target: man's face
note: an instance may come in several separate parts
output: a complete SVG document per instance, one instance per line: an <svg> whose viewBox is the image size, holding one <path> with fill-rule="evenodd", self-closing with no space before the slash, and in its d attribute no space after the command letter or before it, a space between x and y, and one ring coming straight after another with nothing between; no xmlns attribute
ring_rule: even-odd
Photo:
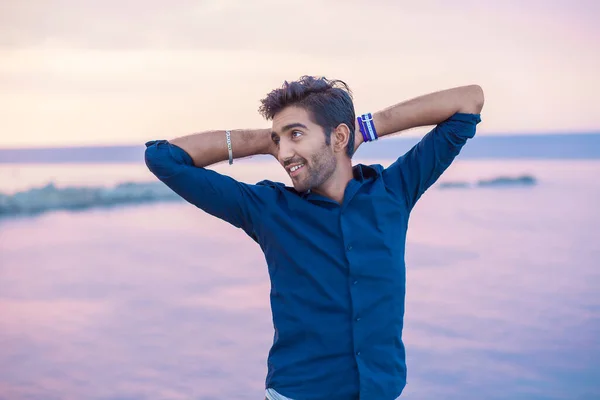
<svg viewBox="0 0 600 400"><path fill-rule="evenodd" d="M304 108L289 106L278 113L273 117L272 139L278 146L277 158L291 178L294 187L299 193L311 189L316 189L329 179L335 170L337 162L332 146L326 143L326 138L323 128L311 121L308 113Z"/></svg>

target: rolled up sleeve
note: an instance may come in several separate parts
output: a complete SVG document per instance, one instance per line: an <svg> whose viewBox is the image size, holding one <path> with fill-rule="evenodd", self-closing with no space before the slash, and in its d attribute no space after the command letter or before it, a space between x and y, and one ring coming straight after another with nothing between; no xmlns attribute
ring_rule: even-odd
<svg viewBox="0 0 600 400"><path fill-rule="evenodd" d="M191 156L181 148L164 140L146 142L145 162L150 171L160 180L185 200L210 214L244 230L248 235L255 237L255 224L269 197L273 195L271 187L246 184L211 170L194 166Z"/></svg>
<svg viewBox="0 0 600 400"><path fill-rule="evenodd" d="M439 124L423 137L419 143L398 159L383 172L384 179L388 187L395 193L403 197L410 210L421 196L441 175L451 164L467 141L475 136L477 123L481 122L480 114L473 114L457 113L445 121Z"/></svg>

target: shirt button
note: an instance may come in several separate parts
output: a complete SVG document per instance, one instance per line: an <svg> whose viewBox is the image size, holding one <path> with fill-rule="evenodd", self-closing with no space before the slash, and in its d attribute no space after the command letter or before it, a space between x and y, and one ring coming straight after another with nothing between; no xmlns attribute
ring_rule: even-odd
<svg viewBox="0 0 600 400"><path fill-rule="evenodd" d="M353 247L351 246L353 245L348 245L347 248L348 251L351 251Z"/></svg>
<svg viewBox="0 0 600 400"><path fill-rule="evenodd" d="M354 282L353 280L353 285L355 285L359 282L356 280Z"/></svg>
<svg viewBox="0 0 600 400"><path fill-rule="evenodd" d="M357 322L361 320L361 319L362 318L358 317L355 319Z"/></svg>
<svg viewBox="0 0 600 400"><path fill-rule="evenodd" d="M361 354L360 350L359 352L358 350L356 353L357 356L360 356Z"/></svg>

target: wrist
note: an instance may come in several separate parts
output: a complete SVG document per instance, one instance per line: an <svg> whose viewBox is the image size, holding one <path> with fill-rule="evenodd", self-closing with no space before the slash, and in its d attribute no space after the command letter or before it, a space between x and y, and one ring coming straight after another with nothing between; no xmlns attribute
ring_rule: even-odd
<svg viewBox="0 0 600 400"><path fill-rule="evenodd" d="M259 154L264 155L271 155L276 157L276 147L271 137L271 129L257 129L256 132L256 140L260 142L259 149Z"/></svg>

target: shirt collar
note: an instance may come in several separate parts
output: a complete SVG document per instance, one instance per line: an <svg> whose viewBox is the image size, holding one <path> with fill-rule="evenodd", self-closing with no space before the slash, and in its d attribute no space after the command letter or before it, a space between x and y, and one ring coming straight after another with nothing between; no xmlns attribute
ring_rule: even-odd
<svg viewBox="0 0 600 400"><path fill-rule="evenodd" d="M344 203L351 198L358 189L365 182L376 178L381 175L383 168L379 165L373 165L369 166L362 164L353 165L353 178L349 183L345 194L351 196L345 196ZM269 181L268 179L257 183L261 185L267 185L272 187L276 187L282 190L294 193L304 199L311 201L317 201L335 204L338 205L338 203L330 199L312 192L313 191L308 190L304 192L297 192L293 187L289 187L282 183Z"/></svg>
<svg viewBox="0 0 600 400"><path fill-rule="evenodd" d="M366 180L374 179L380 175L381 171L373 166L369 166L362 164L358 164L353 167L353 175L355 179L362 183Z"/></svg>
<svg viewBox="0 0 600 400"><path fill-rule="evenodd" d="M344 203L346 203L356 192L364 182L374 179L382 173L379 170L373 166L369 166L362 164L358 164L353 167L353 179L348 184L344 198ZM338 205L335 201L320 195L314 193L309 190L302 193L297 193L303 198L310 201L318 201L332 203Z"/></svg>

